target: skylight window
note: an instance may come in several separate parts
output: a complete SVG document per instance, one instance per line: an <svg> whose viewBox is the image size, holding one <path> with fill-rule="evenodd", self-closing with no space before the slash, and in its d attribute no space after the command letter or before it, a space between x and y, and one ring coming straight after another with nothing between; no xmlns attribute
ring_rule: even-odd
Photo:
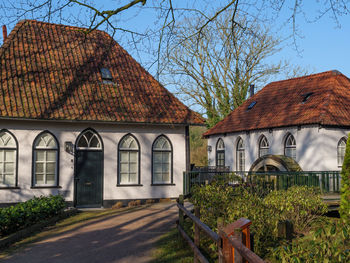
<svg viewBox="0 0 350 263"><path fill-rule="evenodd" d="M113 83L112 79L112 75L109 69L107 68L101 68L100 70L102 79L104 84L111 84Z"/></svg>
<svg viewBox="0 0 350 263"><path fill-rule="evenodd" d="M254 101L248 106L247 110L249 110L253 108L256 104L258 102Z"/></svg>
<svg viewBox="0 0 350 263"><path fill-rule="evenodd" d="M308 101L310 97L314 94L313 92L309 92L305 94L304 93L302 103L304 103Z"/></svg>

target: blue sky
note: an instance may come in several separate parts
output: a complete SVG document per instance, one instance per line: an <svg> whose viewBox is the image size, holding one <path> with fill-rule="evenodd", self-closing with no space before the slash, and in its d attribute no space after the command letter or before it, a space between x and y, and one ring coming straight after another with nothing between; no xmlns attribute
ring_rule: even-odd
<svg viewBox="0 0 350 263"><path fill-rule="evenodd" d="M340 17L340 28L328 14L315 22L311 23L306 22L306 19L311 19L317 16L317 9L321 6L316 4L318 0L304 0L302 8L305 14L300 14L297 18L297 23L301 37L297 36L296 41L299 52L296 51L292 39L288 40L285 44L283 50L275 56L270 58L271 62L282 60L289 60L291 64L300 66L309 70L309 72L321 72L336 69L350 77L350 54L349 50L350 42L350 15ZM128 11L122 14L119 18L119 24L121 27L126 26L132 29L142 29L151 28L159 20L151 9L142 8L140 13L140 9ZM293 34L290 24L280 29L280 26L290 14L290 10L287 5L280 13L272 27L280 30L278 32L282 37ZM127 50L143 65L149 58L142 53L136 53L134 47L128 44L124 37L120 37L116 36L115 38L122 43L123 47ZM207 0L195 0L188 2L182 0L174 1L175 4L193 3L199 5L203 4L205 9L210 10L213 1L204 2ZM101 6L108 7L114 1L102 0L97 2ZM7 20L1 14L4 10L0 10L0 23L7 24ZM13 28L14 24L8 24L8 32ZM85 16L89 15L86 13L81 13L80 16L83 20ZM73 13L78 11L71 8L68 12ZM0 43L2 43L2 34L0 34ZM149 70L154 74L154 69ZM283 79L283 76L278 77Z"/></svg>

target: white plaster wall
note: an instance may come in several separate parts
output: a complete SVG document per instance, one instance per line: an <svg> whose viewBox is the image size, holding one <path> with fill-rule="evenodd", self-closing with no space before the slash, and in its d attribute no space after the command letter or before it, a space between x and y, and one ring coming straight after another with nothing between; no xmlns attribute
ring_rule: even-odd
<svg viewBox="0 0 350 263"><path fill-rule="evenodd" d="M268 152L271 154L284 155L284 143L286 135L291 132L296 141L296 160L304 171L341 170L337 163L337 146L339 141L343 136L347 137L350 131L345 129L337 128L320 128L317 126L304 126L299 129L297 127L277 128L271 130L273 131L266 130L252 131L248 133L244 132L228 134L225 136L220 136L216 135L212 136L208 139L208 145L212 146L212 151L208 153L209 165L215 166L216 143L219 138L223 138L225 145L225 165L230 167L231 170L237 170L236 155L236 149L238 137L243 138L245 145L245 170L248 171L253 163L258 157L258 152L259 148L258 144L261 135L265 135L269 142L270 147Z"/></svg>
<svg viewBox="0 0 350 263"><path fill-rule="evenodd" d="M66 201L73 201L74 185L74 156L64 150L64 142L69 141L74 144L80 133L87 128L92 128L98 132L103 141L104 147L104 175L103 200L112 200L176 197L183 192L183 173L186 167L185 142L185 126L147 125L100 124L52 122L28 121L8 121L0 120L0 129L7 129L15 136L18 142L18 185L20 189L0 189L0 203L7 203L24 201L35 196L62 193L65 197ZM44 130L48 130L55 135L59 143L59 185L63 188L57 189L31 189L32 171L32 144L37 135ZM138 139L140 146L140 154L141 160L140 164L141 184L144 186L130 187L117 187L118 142L126 133L131 133ZM151 167L152 143L161 134L166 135L171 141L173 148L173 183L176 185L167 186L151 186Z"/></svg>

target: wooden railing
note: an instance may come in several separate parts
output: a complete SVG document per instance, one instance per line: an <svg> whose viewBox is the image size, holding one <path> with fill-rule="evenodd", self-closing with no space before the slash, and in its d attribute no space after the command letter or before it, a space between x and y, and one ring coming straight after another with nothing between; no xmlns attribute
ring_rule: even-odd
<svg viewBox="0 0 350 263"><path fill-rule="evenodd" d="M217 244L218 251L217 251L219 263L239 263L243 262L256 263L263 263L264 261L252 251L250 249L249 229L250 221L243 218L225 227L224 226L222 221L219 217L218 224L219 234L215 232L200 220L200 212L199 207L194 207L194 214L184 207L184 196L180 195L177 201L177 205L179 209L179 219L177 222L177 227L181 235L187 242L193 251L194 253L194 262L209 263L208 259L203 255L199 248L200 244L200 232L205 233L204 234ZM194 242L184 229L184 220L187 216L194 224Z"/></svg>

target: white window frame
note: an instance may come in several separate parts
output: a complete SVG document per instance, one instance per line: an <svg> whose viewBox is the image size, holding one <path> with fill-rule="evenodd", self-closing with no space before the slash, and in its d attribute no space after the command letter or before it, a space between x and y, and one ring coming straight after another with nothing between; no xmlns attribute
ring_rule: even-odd
<svg viewBox="0 0 350 263"><path fill-rule="evenodd" d="M216 166L219 167L224 167L225 165L225 145L223 139L219 138L216 145ZM219 156L223 157L224 158L219 158ZM223 163L220 162L223 161Z"/></svg>
<svg viewBox="0 0 350 263"><path fill-rule="evenodd" d="M243 139L240 136L237 141L236 150L236 159L237 171L244 171L245 169L245 147Z"/></svg>
<svg viewBox="0 0 350 263"><path fill-rule="evenodd" d="M295 160L296 162L296 141L294 136L293 136L290 132L286 137L284 145L284 155L289 157ZM291 155L287 154L287 151L290 151L292 153Z"/></svg>
<svg viewBox="0 0 350 263"><path fill-rule="evenodd" d="M347 141L346 137L342 137L339 141L337 147L337 163L338 167L342 167L345 155Z"/></svg>
<svg viewBox="0 0 350 263"><path fill-rule="evenodd" d="M139 185L140 183L140 146L138 141L136 137L131 134L126 134L120 141L118 147L118 180L117 184L121 186L122 185ZM130 182L130 166L132 163L130 160L130 154L135 152L137 153L136 162L137 169L136 176L136 182ZM128 166L129 183L122 182L121 181L121 173L122 175L121 168L122 164L127 164ZM137 148L130 148L131 143L130 142L129 148L122 148L121 146L128 138L132 138L132 139L136 144ZM123 153L127 153L128 155L128 161L126 162L122 162L121 157L122 152Z"/></svg>
<svg viewBox="0 0 350 263"><path fill-rule="evenodd" d="M33 145L33 175L32 186L35 187L57 187L58 185L58 178L59 156L59 147L58 142L56 138L53 134L48 131L45 131L41 133L35 138ZM51 183L47 183L47 164L50 164L48 163L53 163L55 164L54 179L54 183L50 184ZM43 179L44 183L36 183L37 174L36 169L36 164L38 163L43 163L43 173L42 171ZM47 134L51 136L51 140L55 141L55 146L53 147L49 147L48 145L50 141L45 142L42 138ZM47 158L48 152L55 152L55 161L48 161ZM43 152L44 154L44 160L42 161L38 161L37 158L37 153L39 152ZM38 146L39 143L41 139L43 140L46 145L47 146Z"/></svg>
<svg viewBox="0 0 350 263"><path fill-rule="evenodd" d="M15 138L11 133L6 130L1 130L0 133L0 152L2 152L2 158L0 161L1 168L0 181L0 188L16 187L17 185L17 158L18 146L17 142ZM9 173L5 173L5 169L6 163L12 163L13 165L13 175L14 183L12 184L5 184L5 180L6 176L10 175ZM5 161L6 152L9 152L7 151L11 151L13 155L13 161L9 162ZM7 140L5 142L2 138L1 134L4 134L8 136ZM9 142L13 142L13 145L8 145Z"/></svg>
<svg viewBox="0 0 350 263"><path fill-rule="evenodd" d="M261 157L268 154L269 154L269 143L265 135L263 135L260 137L259 144L259 156L257 157Z"/></svg>
<svg viewBox="0 0 350 263"><path fill-rule="evenodd" d="M164 135L159 135L154 141L152 147L152 185L156 185L173 184L173 148L170 140ZM155 181L155 170L154 172L155 165L155 161L154 154L156 153L162 153L162 157L163 157L163 153L169 154L169 171L168 169L169 175L169 181L161 180L163 181ZM162 139L160 138L164 138L168 143L170 148L170 150L162 149L155 149L155 146L158 140ZM164 176L162 172L162 177ZM163 165L163 162L160 164ZM163 172L163 168L162 166L162 170Z"/></svg>
<svg viewBox="0 0 350 263"><path fill-rule="evenodd" d="M79 136L76 143L76 149L79 150L94 150L101 151L103 147L99 135L94 131L90 129L86 129L88 130L83 131ZM87 143L88 146L86 147L79 147L79 143L81 139L85 139ZM91 143L94 137L95 138L98 140L98 147L95 147L91 146ZM93 134L90 139L87 139L86 134L89 132Z"/></svg>

